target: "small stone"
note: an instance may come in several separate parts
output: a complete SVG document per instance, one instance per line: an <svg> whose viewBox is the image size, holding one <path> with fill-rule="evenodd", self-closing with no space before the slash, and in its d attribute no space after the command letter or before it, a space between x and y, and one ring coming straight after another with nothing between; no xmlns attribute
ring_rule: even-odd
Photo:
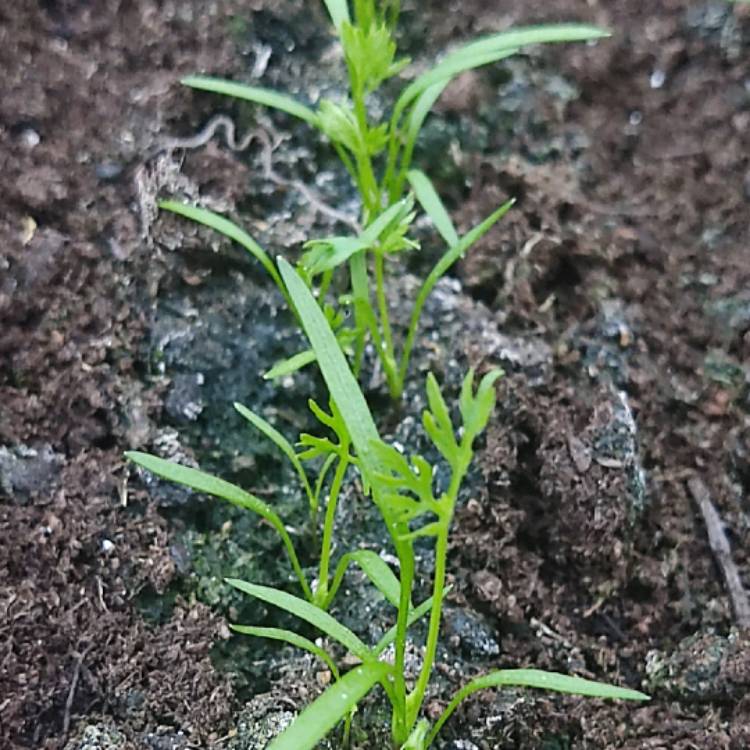
<svg viewBox="0 0 750 750"><path fill-rule="evenodd" d="M98 163L95 167L95 174L98 179L104 182L109 182L116 181L122 173L124 169L122 164L110 161Z"/></svg>
<svg viewBox="0 0 750 750"><path fill-rule="evenodd" d="M591 451L586 444L577 437L571 434L568 438L568 448L575 467L580 474L585 474L591 466L592 459L591 455Z"/></svg>
<svg viewBox="0 0 750 750"><path fill-rule="evenodd" d="M48 490L60 471L64 462L63 456L56 454L48 444L37 449L25 446L19 446L11 449L0 447L0 495L4 494L13 499L20 502L26 501L35 495Z"/></svg>
<svg viewBox="0 0 750 750"><path fill-rule="evenodd" d="M114 550L115 546L113 542L108 539L104 539L101 543L101 548L103 553L107 554Z"/></svg>
<svg viewBox="0 0 750 750"><path fill-rule="evenodd" d="M649 79L649 84L652 89L657 89L661 88L664 84L666 80L666 74L663 70L657 69L652 72L652 73Z"/></svg>
<svg viewBox="0 0 750 750"><path fill-rule="evenodd" d="M104 724L93 724L86 727L77 739L70 740L65 746L65 750L119 750L127 746L127 741L124 735L117 729L111 726Z"/></svg>
<svg viewBox="0 0 750 750"><path fill-rule="evenodd" d="M649 681L648 690L664 692L686 702L702 702L720 700L734 700L747 693L750 685L750 636L734 630L727 636L721 636L711 631L694 634L681 641L671 653L654 650L647 655L646 670Z"/></svg>
<svg viewBox="0 0 750 750"><path fill-rule="evenodd" d="M27 128L22 131L20 138L21 142L26 149L31 150L41 143L41 137L37 131L32 128Z"/></svg>

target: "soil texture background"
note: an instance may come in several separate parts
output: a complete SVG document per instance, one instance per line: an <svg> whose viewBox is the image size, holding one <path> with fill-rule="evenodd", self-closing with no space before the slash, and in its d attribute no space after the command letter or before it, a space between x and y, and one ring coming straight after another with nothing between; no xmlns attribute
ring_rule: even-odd
<svg viewBox="0 0 750 750"><path fill-rule="evenodd" d="M402 41L412 58L428 61L447 45L515 24L565 20L592 21L614 31L601 43L538 49L499 66L461 76L444 94L417 150L417 164L432 175L462 232L513 195L517 207L452 271L424 327L441 325L443 339L423 337L416 370L438 367L441 380L459 381L450 363L504 366L497 407L455 524L449 560L452 583L439 672L446 687L490 667L529 666L570 672L646 690L654 700L638 706L521 693L476 695L445 727L444 748L657 748L739 750L750 747L750 625L728 591L708 537L701 497L716 508L742 585L750 582L750 8L721 2L610 0L467 0L404 2ZM0 745L4 748L260 748L238 715L290 681L294 669L251 648L238 652L225 623L238 612L212 588L224 574L234 517L213 516L208 502L153 488L121 458L133 448L183 455L256 491L281 480L273 456L240 451L249 434L219 421L227 405L209 394L245 392L277 354L299 343L281 314L264 328L278 304L255 265L222 239L153 212L154 197L180 194L232 215L290 259L326 219L301 209L291 180L315 183L315 162L331 158L317 136L278 118L257 121L284 134L272 152L283 186L263 175L259 157L236 154L219 135L197 148L164 152L164 138L194 135L219 112L250 128L258 112L181 88L179 78L198 71L280 87L300 65L300 81L312 80L311 67L337 65L323 10L312 3L253 0L25 0L0 6L0 517ZM286 416L301 412L314 380L311 375L280 396L267 384L253 393L254 405ZM203 364L189 365L184 342L188 327L203 331ZM302 684L287 694L294 711L321 686ZM430 267L418 258L392 276L406 275ZM236 342L214 357L209 346L223 336ZM404 425L396 409L385 420L395 435ZM374 381L368 396L384 405L382 384ZM438 711L448 695L437 692L427 708ZM233 379L225 373L240 361L251 364Z"/></svg>

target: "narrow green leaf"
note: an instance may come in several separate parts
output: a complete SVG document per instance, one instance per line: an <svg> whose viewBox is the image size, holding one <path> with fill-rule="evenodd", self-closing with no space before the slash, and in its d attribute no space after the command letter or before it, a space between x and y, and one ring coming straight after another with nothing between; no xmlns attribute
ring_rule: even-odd
<svg viewBox="0 0 750 750"><path fill-rule="evenodd" d="M192 88L228 96L249 101L282 111L298 118L313 126L317 126L317 117L314 111L291 97L269 89L251 86L227 80L205 76L193 75L182 79L181 83Z"/></svg>
<svg viewBox="0 0 750 750"><path fill-rule="evenodd" d="M434 597L430 597L415 608L410 611L407 621L407 628L412 625L428 613L432 607ZM397 634L397 627L393 626L383 636L373 650L373 656L379 656L395 641ZM449 592L451 587L447 587L443 593L443 599Z"/></svg>
<svg viewBox="0 0 750 750"><path fill-rule="evenodd" d="M446 252L435 265L420 289L412 313L405 343L399 373L402 383L405 378L410 356L418 328L422 310L425 303L435 285L459 258L506 214L515 203L515 199L511 199L501 206L481 223L468 232L457 244L450 248Z"/></svg>
<svg viewBox="0 0 750 750"><path fill-rule="evenodd" d="M391 183L386 185L390 196L395 197L401 194L408 171L410 167L416 142L424 122L435 103L449 83L451 79L446 79L424 89L417 98L410 110L406 124L403 151L397 176L394 181L389 179L390 173L387 173L387 181ZM391 126L396 127L398 119ZM391 148L397 144L394 143Z"/></svg>
<svg viewBox="0 0 750 750"><path fill-rule="evenodd" d="M306 621L346 647L350 652L364 661L371 659L371 652L363 642L350 630L336 620L330 615L311 603L285 592L269 587L252 584L238 579L224 579L232 586L249 595L285 610Z"/></svg>
<svg viewBox="0 0 750 750"><path fill-rule="evenodd" d="M584 696L608 699L635 700L640 701L650 700L649 696L639 691L610 685L573 676L533 669L510 669L496 671L474 679L458 691L430 732L425 747L429 746L441 728L460 703L473 693L487 688L508 686L536 688Z"/></svg>
<svg viewBox="0 0 750 750"><path fill-rule="evenodd" d="M470 683L477 689L502 686L515 686L536 688L572 694L607 699L642 700L650 700L650 696L636 690L619 687L600 682L554 672L535 669L510 669L496 671L478 678Z"/></svg>
<svg viewBox="0 0 750 750"><path fill-rule="evenodd" d="M475 40L464 45L447 56L446 61L469 58L473 56L493 52L504 49L519 48L534 44L549 43L563 43L594 40L608 37L612 34L605 29L588 24L571 24L559 23L514 28Z"/></svg>
<svg viewBox="0 0 750 750"><path fill-rule="evenodd" d="M608 31L586 24L554 24L529 27L523 27L496 34L468 43L446 56L444 60L427 72L415 79L400 95L394 108L393 123L397 125L405 109L427 89L439 83L445 83L462 72L498 61L514 54L522 47L532 44L583 41L602 38L610 35Z"/></svg>
<svg viewBox="0 0 750 750"><path fill-rule="evenodd" d="M427 116L431 111L435 103L439 98L449 83L449 79L433 85L425 89L419 96L415 102L409 114L406 129L406 148L404 160L407 168L413 151L414 145L424 122Z"/></svg>
<svg viewBox="0 0 750 750"><path fill-rule="evenodd" d="M248 409L241 404L235 402L234 407L240 414L275 444L284 454L293 466L297 473L308 497L313 512L317 509L317 503L314 496L305 471L292 446L284 436L262 417Z"/></svg>
<svg viewBox="0 0 750 750"><path fill-rule="evenodd" d="M400 596L400 582L385 561L376 553L370 550L357 550L344 555L339 562L336 570L329 595L328 603L332 601L342 581L349 564L356 563L370 580L383 595L389 603L398 609Z"/></svg>
<svg viewBox="0 0 750 750"><path fill-rule="evenodd" d="M514 54L523 47L534 44L585 41L607 37L609 32L600 28L586 24L551 24L517 28L491 35L466 44L449 54L437 65L426 73L420 76L405 89L396 104L396 110L400 111L429 87L454 77L462 72L494 62Z"/></svg>
<svg viewBox="0 0 750 750"><path fill-rule="evenodd" d="M417 538L431 536L436 536L445 529L445 523L442 521L437 521L425 525L419 528L418 529L402 535L398 538L402 541L411 541Z"/></svg>
<svg viewBox="0 0 750 750"><path fill-rule="evenodd" d="M169 211L216 230L225 236L241 245L254 257L259 261L275 283L289 303L285 287L273 262L266 252L248 233L233 222L218 214L209 210L170 200L165 200L158 203L160 209Z"/></svg>
<svg viewBox="0 0 750 750"><path fill-rule="evenodd" d="M505 215L515 202L512 198L496 210L479 225L471 230L455 245L446 252L435 265L422 286L418 299L426 299L436 283L465 252L483 236Z"/></svg>
<svg viewBox="0 0 750 750"><path fill-rule="evenodd" d="M449 247L453 247L459 243L459 236L449 216L432 183L424 173L417 169L408 171L407 177L417 199Z"/></svg>
<svg viewBox="0 0 750 750"><path fill-rule="evenodd" d="M204 472L137 451L125 452L125 457L160 477L189 487L197 491L223 499L238 507L252 511L266 520L280 535L285 546L294 570L297 575L306 597L311 599L312 595L296 554L293 543L280 518L268 505L255 496L232 484Z"/></svg>
<svg viewBox="0 0 750 750"><path fill-rule="evenodd" d="M305 350L277 363L264 374L263 378L267 380L271 380L291 374L314 362L316 358L313 350Z"/></svg>
<svg viewBox="0 0 750 750"><path fill-rule="evenodd" d="M462 439L462 443L473 441L475 437L484 430L494 409L496 398L494 385L497 380L505 374L499 369L493 369L481 379L475 395L473 391L474 370L472 368L463 382L459 402L459 406L464 428Z"/></svg>
<svg viewBox="0 0 750 750"><path fill-rule="evenodd" d="M350 23L350 18L347 0L323 0L333 23L338 32L340 31L343 23Z"/></svg>
<svg viewBox="0 0 750 750"><path fill-rule="evenodd" d="M306 251L302 258L302 266L312 277L329 270L333 270L347 261L356 253L368 248L370 244L360 237L342 236L336 236L307 242L304 247Z"/></svg>
<svg viewBox="0 0 750 750"><path fill-rule="evenodd" d="M336 726L377 683L385 679L389 670L389 666L379 662L368 662L352 670L331 686L299 715L288 728L269 745L268 750L310 750Z"/></svg>
<svg viewBox="0 0 750 750"><path fill-rule="evenodd" d="M331 671L335 679L339 679L339 672L334 662L327 652L308 639L292 631L277 628L250 626L233 624L229 627L236 632L242 634L285 642L296 647L311 653L323 661Z"/></svg>
<svg viewBox="0 0 750 750"><path fill-rule="evenodd" d="M330 453L326 458L319 472L315 485L315 496L318 502L319 502L326 476L334 462L338 457L336 453Z"/></svg>
<svg viewBox="0 0 750 750"><path fill-rule="evenodd" d="M435 420L437 427L442 431L451 435L453 434L453 427L447 405L443 397L436 379L433 373L429 371L426 381L426 392L429 408Z"/></svg>
<svg viewBox="0 0 750 750"><path fill-rule="evenodd" d="M311 292L290 264L282 258L278 260L279 268L290 296L297 310L306 334L316 355L322 374L331 395L342 415L360 461L360 467L367 476L373 475L377 463L372 451L372 442L379 439L373 418L366 401L332 330Z"/></svg>
<svg viewBox="0 0 750 750"><path fill-rule="evenodd" d="M427 72L421 75L405 88L395 104L393 117L398 124L406 108L410 105L429 89L438 85L447 86L450 81L462 72L494 63L511 56L518 52L518 48L494 50L472 55L449 57ZM419 110L424 110L424 102Z"/></svg>
<svg viewBox="0 0 750 750"><path fill-rule="evenodd" d="M395 203L379 215L361 234L361 239L369 245L373 245L394 220L402 214L409 212L413 205L413 200L408 197Z"/></svg>

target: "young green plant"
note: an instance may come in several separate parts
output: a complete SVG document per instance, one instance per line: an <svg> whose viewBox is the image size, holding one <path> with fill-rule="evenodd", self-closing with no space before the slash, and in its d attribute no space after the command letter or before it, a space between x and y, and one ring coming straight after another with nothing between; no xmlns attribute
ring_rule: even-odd
<svg viewBox="0 0 750 750"><path fill-rule="evenodd" d="M307 285L288 263L280 259L279 269L302 322L333 402L337 403L356 455L355 463L365 486L379 510L397 554L399 565L397 622L380 643L368 648L352 631L305 600L277 590L234 579L228 582L247 594L274 605L308 622L343 647L362 664L344 675L309 706L272 743L268 750L309 750L353 710L357 703L378 684L382 686L392 708L392 747L407 750L426 750L460 701L480 689L502 686L532 687L603 698L646 700L643 693L561 674L531 669L500 670L470 681L456 695L434 725L420 715L436 656L445 588L448 535L460 487L472 459L474 441L486 425L495 404L495 382L502 374L495 369L484 376L475 390L473 370L466 376L459 396L458 409L462 423L457 431L434 376L427 375L428 408L423 415L423 428L452 471L448 488L437 497L434 492L434 467L417 454L408 458L380 439L371 412L333 332ZM432 597L416 611L410 603L415 574L414 540L422 535L435 538L435 563ZM405 658L409 626L428 608L430 615L423 662L414 687L407 687ZM384 652L393 643L393 660L384 660Z"/></svg>
<svg viewBox="0 0 750 750"><path fill-rule="evenodd" d="M344 554L332 575L330 568L334 545L333 532L336 511L347 469L357 461L350 453L351 440L341 415L332 401L330 415L311 399L308 406L321 425L333 433L336 441L307 434L300 435L299 444L304 450L297 452L284 436L262 417L240 404L235 404L235 408L248 422L276 445L292 465L308 498L313 529L317 528L319 510L325 495L325 509L316 580L312 584L308 581L289 533L279 515L267 504L254 495L237 486L201 471L134 450L125 454L128 459L154 474L163 478L189 487L199 492L216 497L256 514L269 523L280 536L305 599L317 607L327 609L333 600L349 565L357 564L388 600L397 606L399 593L399 583L385 562L371 550L359 550ZM302 462L322 461L315 483L311 482ZM324 490L332 470L333 474L326 494Z"/></svg>
<svg viewBox="0 0 750 750"><path fill-rule="evenodd" d="M381 362L392 397L401 395L423 303L440 277L511 207L508 202L460 240L428 177L411 168L415 145L428 113L450 82L460 73L505 59L530 44L591 41L608 35L604 30L585 24L560 24L513 29L475 40L447 54L428 71L412 78L397 97L390 116L374 121L368 103L384 82L403 72L410 60L398 57L394 33L401 5L396 1L354 0L352 14L347 0L324 0L343 50L349 83L348 95L342 102L324 98L315 109L281 92L205 76L190 76L182 82L193 88L241 99L284 112L318 130L330 141L358 191L362 208L361 224L364 228L357 237L333 237L311 243L300 267L309 282L318 282L318 296L322 303L336 269L348 271L348 292L342 298L354 308L354 326L343 325L344 318L336 308L341 299L329 302L328 321L339 320L337 336L341 345L350 345L355 374L359 374L365 343L369 337ZM396 337L390 318L385 289L386 266L392 255L417 247L406 235L413 215L411 203L403 201L407 182L449 247L422 285L405 332L400 356L396 352ZM161 207L214 228L243 245L260 261L284 295L285 291L269 257L245 231L223 217L201 208L164 200ZM271 377L313 362L314 354L307 350L271 369Z"/></svg>

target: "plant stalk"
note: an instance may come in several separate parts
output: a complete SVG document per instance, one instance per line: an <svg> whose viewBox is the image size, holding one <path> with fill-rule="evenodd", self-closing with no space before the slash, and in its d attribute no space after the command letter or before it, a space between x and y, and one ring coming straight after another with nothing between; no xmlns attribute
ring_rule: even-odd
<svg viewBox="0 0 750 750"><path fill-rule="evenodd" d="M315 603L321 606L326 602L328 591L329 567L336 507L341 488L349 463L347 459L341 458L338 465L330 488L324 523L320 564L319 567L318 586L315 592Z"/></svg>

